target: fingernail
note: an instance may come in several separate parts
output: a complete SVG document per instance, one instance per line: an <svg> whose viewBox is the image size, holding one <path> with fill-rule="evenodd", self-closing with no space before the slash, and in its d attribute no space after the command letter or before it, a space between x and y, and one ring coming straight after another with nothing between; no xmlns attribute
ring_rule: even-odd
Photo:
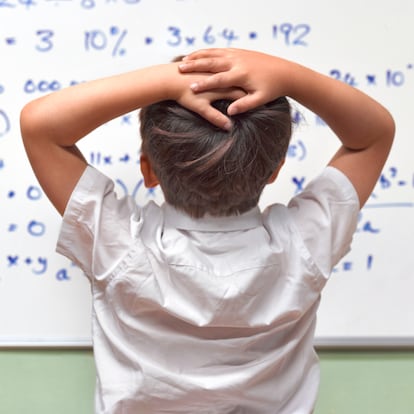
<svg viewBox="0 0 414 414"><path fill-rule="evenodd" d="M227 114L230 116L237 114L237 108L233 106L230 106L227 111Z"/></svg>
<svg viewBox="0 0 414 414"><path fill-rule="evenodd" d="M227 121L223 126L225 130L231 130L232 126L232 122L231 121Z"/></svg>
<svg viewBox="0 0 414 414"><path fill-rule="evenodd" d="M197 82L193 83L190 85L191 90L196 91L198 90L198 86L199 87Z"/></svg>
<svg viewBox="0 0 414 414"><path fill-rule="evenodd" d="M186 64L182 63L183 64L179 64L178 66L180 70L185 70L187 66Z"/></svg>

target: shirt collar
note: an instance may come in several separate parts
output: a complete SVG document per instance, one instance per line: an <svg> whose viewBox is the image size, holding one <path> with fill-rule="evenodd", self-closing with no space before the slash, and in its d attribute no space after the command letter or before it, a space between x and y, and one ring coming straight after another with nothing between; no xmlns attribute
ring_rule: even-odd
<svg viewBox="0 0 414 414"><path fill-rule="evenodd" d="M176 228L184 230L213 231L235 231L251 229L262 225L262 217L259 207L256 207L240 215L216 217L208 214L201 218L193 218L187 214L176 209L168 203L164 203L162 207L164 214L164 227Z"/></svg>

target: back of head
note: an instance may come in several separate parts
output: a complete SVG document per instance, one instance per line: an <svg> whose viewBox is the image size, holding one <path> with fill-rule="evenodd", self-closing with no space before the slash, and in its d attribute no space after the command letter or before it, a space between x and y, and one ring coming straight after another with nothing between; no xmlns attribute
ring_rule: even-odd
<svg viewBox="0 0 414 414"><path fill-rule="evenodd" d="M286 98L283 97L250 111L232 116L233 127L229 132L216 127L197 114L184 108L174 101L163 101L141 109L140 114L140 127L142 139L142 151L148 158L162 188L166 201L175 207L196 218L209 214L215 216L224 216L243 213L256 206L264 187L275 170L285 158L291 135L291 122L290 107ZM219 100L212 104L224 113L231 102L227 100Z"/></svg>

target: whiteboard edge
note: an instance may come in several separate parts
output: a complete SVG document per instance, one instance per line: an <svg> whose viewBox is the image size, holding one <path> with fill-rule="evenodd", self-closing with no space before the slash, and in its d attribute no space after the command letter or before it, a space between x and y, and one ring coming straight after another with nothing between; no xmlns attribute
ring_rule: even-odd
<svg viewBox="0 0 414 414"><path fill-rule="evenodd" d="M374 337L316 337L314 341L314 345L317 350L339 349L350 350L365 349L369 350L384 349L388 350L397 349L401 349L414 350L414 337L410 336L404 337Z"/></svg>
<svg viewBox="0 0 414 414"><path fill-rule="evenodd" d="M8 339L0 338L0 349L21 349L28 348L26 349L58 348L62 349L64 348L75 349L92 348L92 342L90 338L68 339L57 338L55 339L26 339L28 340L20 339Z"/></svg>
<svg viewBox="0 0 414 414"><path fill-rule="evenodd" d="M316 337L314 341L314 345L317 350L349 350L364 349L368 350L387 349L385 350L399 349L414 350L414 336L405 337ZM25 339L19 338L0 338L0 349L28 349L32 348L36 349L49 348L92 349L92 342L90 338L59 338L37 339L29 338Z"/></svg>

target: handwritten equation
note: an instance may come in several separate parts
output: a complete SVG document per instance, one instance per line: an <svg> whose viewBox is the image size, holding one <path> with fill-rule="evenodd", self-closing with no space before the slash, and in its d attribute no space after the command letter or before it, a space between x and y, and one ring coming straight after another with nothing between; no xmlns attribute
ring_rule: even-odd
<svg viewBox="0 0 414 414"><path fill-rule="evenodd" d="M236 47L239 41L249 39L254 41L260 38L258 31L250 31L242 35L228 27L216 29L213 25L209 25L199 34L188 34L185 28L176 26L169 26L165 28L165 35L161 38L164 46L178 48L183 46L202 47L213 47L217 46L224 47ZM83 43L72 46L87 53L107 53L111 58L123 57L127 55L129 49L135 52L137 46L126 45L129 35L128 29L113 25L106 28L96 28L83 30ZM413 69L413 62L408 62L405 67L386 69L382 74L372 70L359 78L354 72L335 67L328 72L330 76L356 87L367 85L371 86L382 85L389 87L400 87L405 84L406 78ZM293 24L289 22L271 25L266 36L289 47L305 47L309 46L308 38L311 33L311 25L304 23ZM56 39L60 36L55 29L48 28L36 30L33 34L34 41L30 44L37 52L46 53L52 51L56 46L56 42L63 44ZM39 80L36 88L36 81L28 80L25 89L33 92L37 90L41 92L53 91L61 87L60 81L54 80ZM18 47L19 43L17 37L13 35L3 36L3 44L10 48ZM149 46L157 42L156 37L146 34L141 40L141 44ZM0 93L5 86L0 85ZM23 45L25 49L28 45Z"/></svg>
<svg viewBox="0 0 414 414"><path fill-rule="evenodd" d="M360 79L353 76L350 72L346 72L336 69L332 69L329 73L329 75L344 82L356 87L361 87L361 83L372 87L379 86L390 88L400 88L405 85L407 77L413 73L413 64L409 63L405 69L387 69L382 73L378 74L373 71L367 74ZM72 79L67 81L63 81L56 79L38 79L28 78L21 84L21 89L24 94L31 95L50 93L78 83L83 82L83 80L76 80ZM0 107L0 139L11 131L11 121L6 107ZM301 113L297 111L293 115L294 122L298 124L302 122ZM0 96L7 92L7 88L0 77ZM323 120L316 118L317 123L323 124ZM127 117L124 122L128 122ZM0 160L0 165L4 161Z"/></svg>
<svg viewBox="0 0 414 414"><path fill-rule="evenodd" d="M357 234L362 233L376 237L380 236L384 226L392 225L392 223L382 223L371 220L369 213L370 209L387 208L414 208L414 202L381 202L381 193L391 191L396 187L403 187L411 193L409 199L413 199L414 189L414 170L410 177L401 177L397 167L392 166L385 169L380 178L371 199L360 214L357 230ZM33 241L44 236L47 232L48 224L46 219L33 217L23 223L16 221L3 223L2 235L18 233L20 238L30 237ZM93 151L86 155L90 164L98 168L105 167L108 172L113 168L115 177L117 166L128 164L133 165L135 170L139 160L138 154L126 154L103 153L99 151ZM0 257L0 267L12 268L25 266L35 275L45 274L48 270L48 257L22 257L18 252L9 252L4 257ZM115 182L118 196L132 196L139 205L142 200L147 201L161 195L160 189L147 189L143 184L143 179L138 177L136 182L131 184L126 182L122 177L116 177ZM19 204L30 203L45 203L45 197L39 186L35 183L29 185L24 193L18 194L12 187L0 196L0 205L4 205L8 202L13 202L16 198L20 198ZM288 158L296 158L298 149L300 148L301 155L297 161L302 162L306 156L306 152L304 142L292 142L288 151ZM297 194L302 190L307 181L307 176L292 176L290 180L292 194ZM72 264L69 268L63 267L54 271L56 281L69 281L71 278L70 274L74 267ZM354 270L357 265L352 260L346 259L333 270L347 272ZM374 253L368 253L364 262L357 264L366 270L371 270L374 264Z"/></svg>
<svg viewBox="0 0 414 414"><path fill-rule="evenodd" d="M288 47L309 47L309 38L311 34L310 24L283 22L279 24L272 24L265 32L262 28L261 31L251 30L240 34L234 29L227 27L217 27L212 24L206 26L195 33L184 27L172 25L165 27L164 32L157 36L147 33L139 39L139 45L151 46L161 42L164 47L178 48L183 46L200 47L213 47L218 44L222 47L230 47L241 41L250 40L253 46L261 37L265 36L277 44L281 44ZM92 27L84 29L78 43L73 45L87 53L105 53L109 56L115 58L126 57L129 51L135 53L137 45L135 43L137 39L136 35L131 33L131 29L114 25L104 27ZM2 35L3 50L10 49L15 49L20 47L29 48L41 53L47 53L62 45L62 39L66 39L64 33L51 27L41 28L28 35L22 36L24 40L20 40L19 35L12 33Z"/></svg>
<svg viewBox="0 0 414 414"><path fill-rule="evenodd" d="M32 70L32 62L25 55L39 59L48 58L50 62L68 51L74 52L81 63L85 58L102 60L117 67L153 50L173 51L175 55L189 49L209 47L236 47L259 48L263 45L276 51L293 51L298 55L318 48L317 27L315 21L276 14L263 24L253 20L241 27L233 19L214 21L211 17L196 25L172 18L142 27L113 19L90 19L71 27L70 33L52 19L32 25L24 30L18 25L0 27L0 54L3 64L12 68L0 74L0 207L12 212L15 205L23 206L27 214L23 217L19 214L2 215L0 219L0 235L2 242L0 253L0 273L11 273L23 270L34 276L49 276L60 282L69 282L79 271L72 263L57 262L52 256L53 243L47 255L28 249L26 254L16 243L7 240L24 240L26 246L36 246L38 241L48 239L57 225L45 212L44 207L48 202L34 177L26 178L24 189L18 188L11 172L15 164L15 150L9 142L19 139L18 117L14 100L17 95L22 105L33 98L86 81L68 71L47 71L39 73ZM356 236L377 241L392 223L382 221L372 212L382 210L414 209L414 171L394 161L385 168L369 201L360 214ZM334 57L325 71L327 75L358 88L398 95L412 87L414 72L414 62L411 55L404 61L395 62L384 57L383 65L360 66L352 60L348 65L338 64ZM132 196L138 205L161 197L160 189L146 189L140 176L133 180L126 180L124 176L135 176L139 166L139 151L135 149L125 151L105 145L86 151L85 156L90 164L104 170L113 178L119 196ZM105 9L110 16L111 11L122 9L125 14L134 12L142 20L141 9L149 2L144 0L0 0L0 20L37 12L70 11L86 17ZM378 253L368 242L366 251L357 258L347 257L335 268L334 272L373 271ZM286 157L301 166L314 157L318 150L300 134L294 134ZM293 110L294 125L311 127L316 134L326 129L325 123L316 116L306 120L300 110ZM292 195L300 193L311 178L299 170L288 177L288 192ZM120 133L136 133L136 122L129 113L116 120ZM15 76L16 59L19 59L20 72ZM126 168L130 169L127 175L119 174ZM177 0L176 4L191 3ZM28 163L22 154L21 162ZM391 197L398 192L399 198Z"/></svg>

